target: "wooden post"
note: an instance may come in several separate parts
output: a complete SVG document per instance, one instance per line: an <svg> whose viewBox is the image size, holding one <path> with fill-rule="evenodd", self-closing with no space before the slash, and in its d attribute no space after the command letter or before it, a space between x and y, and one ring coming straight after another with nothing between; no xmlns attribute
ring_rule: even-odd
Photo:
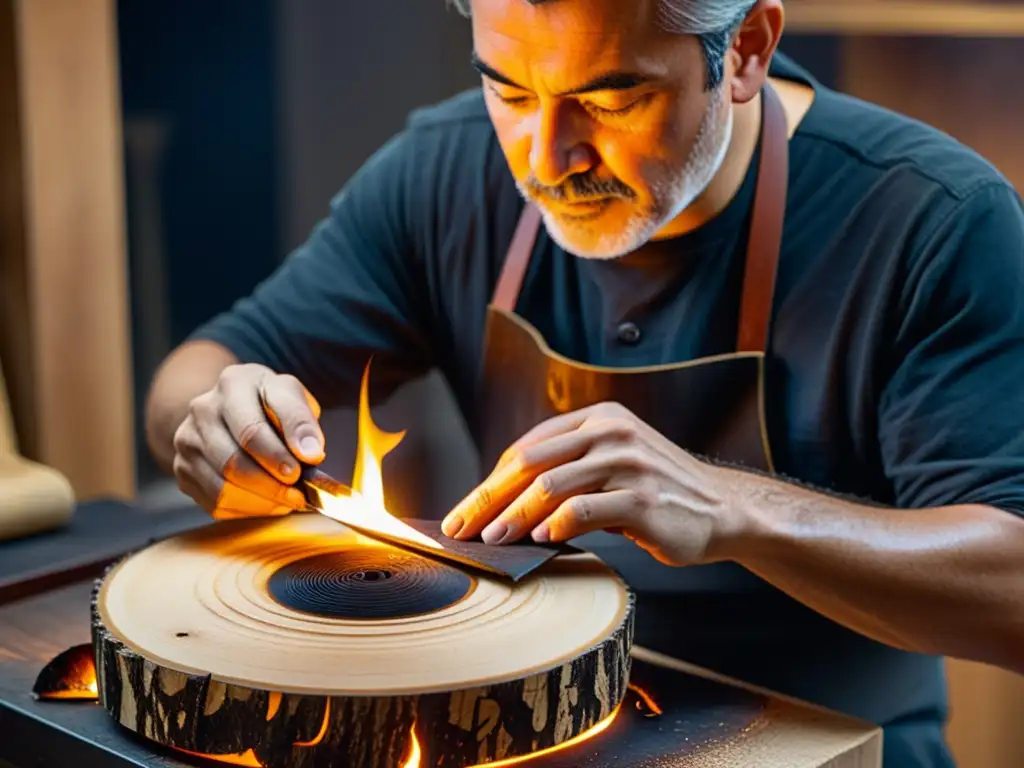
<svg viewBox="0 0 1024 768"><path fill-rule="evenodd" d="M0 351L8 377L14 425L23 454L67 475L78 498L134 495L135 481L120 104L114 0L0 0L0 279Z"/></svg>

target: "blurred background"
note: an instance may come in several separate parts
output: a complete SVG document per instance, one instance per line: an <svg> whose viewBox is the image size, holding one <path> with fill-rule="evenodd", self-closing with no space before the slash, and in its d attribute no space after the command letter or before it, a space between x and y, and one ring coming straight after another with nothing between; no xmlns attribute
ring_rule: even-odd
<svg viewBox="0 0 1024 768"><path fill-rule="evenodd" d="M0 358L21 454L57 467L70 478L79 497L132 496L153 510L181 501L173 484L156 470L144 446L141 415L146 387L159 360L199 324L230 305L268 275L326 213L329 200L374 149L400 128L409 110L474 86L468 23L437 0L0 0ZM789 30L782 48L825 84L912 115L951 133L989 158L1020 187L1024 180L1024 93L1019 64L1024 58L1024 1L788 0ZM431 375L373 410L382 428L408 430L408 437L385 464L385 478L397 512L442 516L478 478L475 458L443 381ZM1015 678L977 665L951 664L954 710L951 738L963 768L1019 767L1023 745L1024 686ZM355 434L353 413L328 413L329 469L345 479L351 472Z"/></svg>

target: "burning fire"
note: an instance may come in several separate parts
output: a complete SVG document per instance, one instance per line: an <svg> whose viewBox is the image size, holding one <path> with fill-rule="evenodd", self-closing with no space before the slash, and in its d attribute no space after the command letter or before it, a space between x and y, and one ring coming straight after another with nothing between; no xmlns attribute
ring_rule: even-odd
<svg viewBox="0 0 1024 768"><path fill-rule="evenodd" d="M353 476L352 494L343 496L325 494L318 490L317 494L324 514L342 523L371 529L386 535L434 549L443 548L439 543L404 523L387 511L385 500L381 467L383 458L398 446L405 437L406 432L390 433L382 430L374 423L369 409L368 382L369 364L363 372L358 413L357 455Z"/></svg>

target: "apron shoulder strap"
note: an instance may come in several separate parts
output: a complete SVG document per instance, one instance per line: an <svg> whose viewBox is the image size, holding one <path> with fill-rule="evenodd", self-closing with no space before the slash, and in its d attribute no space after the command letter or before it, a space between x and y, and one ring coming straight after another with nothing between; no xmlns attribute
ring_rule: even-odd
<svg viewBox="0 0 1024 768"><path fill-rule="evenodd" d="M777 270L780 253L787 196L789 171L787 118L781 101L775 90L769 83L763 88L762 111L763 117L762 142L758 176L749 235L738 325L737 352L766 352Z"/></svg>
<svg viewBox="0 0 1024 768"><path fill-rule="evenodd" d="M737 352L763 352L767 350L768 335L782 235L788 184L788 133L786 116L781 101L770 84L763 89L763 127L761 152L742 291L737 344ZM514 312L541 222L540 210L534 205L527 203L522 212L492 299L493 306L509 312Z"/></svg>
<svg viewBox="0 0 1024 768"><path fill-rule="evenodd" d="M492 303L495 307L510 312L514 312L532 253L541 222L541 213L535 205L527 203L520 217L493 296Z"/></svg>

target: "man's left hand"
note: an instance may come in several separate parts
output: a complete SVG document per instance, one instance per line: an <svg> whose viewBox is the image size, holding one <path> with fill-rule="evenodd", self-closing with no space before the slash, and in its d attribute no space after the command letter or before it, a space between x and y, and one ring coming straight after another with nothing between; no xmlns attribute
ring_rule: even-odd
<svg viewBox="0 0 1024 768"><path fill-rule="evenodd" d="M489 544L513 543L529 534L536 543L565 541L600 529L625 535L665 564L682 566L705 563L715 559L719 543L739 533L737 516L728 498L727 470L702 462L685 452L621 405L606 403L561 415L537 425L507 450L488 478L444 518L443 532L462 541L480 536Z"/></svg>

